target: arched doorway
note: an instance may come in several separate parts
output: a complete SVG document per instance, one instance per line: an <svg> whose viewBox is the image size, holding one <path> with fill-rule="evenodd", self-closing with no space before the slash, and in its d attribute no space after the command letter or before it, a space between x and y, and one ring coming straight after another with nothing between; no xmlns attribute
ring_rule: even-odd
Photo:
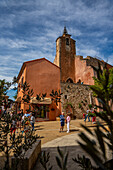
<svg viewBox="0 0 113 170"><path fill-rule="evenodd" d="M69 83L73 83L73 80L70 78L68 78L66 82Z"/></svg>
<svg viewBox="0 0 113 170"><path fill-rule="evenodd" d="M81 84L81 80L79 79L77 83L80 84Z"/></svg>

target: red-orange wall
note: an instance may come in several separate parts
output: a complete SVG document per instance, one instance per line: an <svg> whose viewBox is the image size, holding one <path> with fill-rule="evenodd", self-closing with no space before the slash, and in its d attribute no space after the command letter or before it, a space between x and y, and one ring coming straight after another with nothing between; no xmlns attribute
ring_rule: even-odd
<svg viewBox="0 0 113 170"><path fill-rule="evenodd" d="M92 77L94 77L94 71L92 67L91 66L87 66L86 61L87 60L81 60L82 56L76 56L75 59L75 76L76 84L79 80L80 79L84 84L93 85L94 83L94 81Z"/></svg>
<svg viewBox="0 0 113 170"><path fill-rule="evenodd" d="M36 97L36 94L43 93L47 93L47 95L48 97L52 90L52 89L55 90L59 90L60 88L60 69L54 65L45 60L38 60L40 61L31 62L27 63L26 72L26 80L30 85L30 86L33 90L34 91L34 95L32 96Z"/></svg>

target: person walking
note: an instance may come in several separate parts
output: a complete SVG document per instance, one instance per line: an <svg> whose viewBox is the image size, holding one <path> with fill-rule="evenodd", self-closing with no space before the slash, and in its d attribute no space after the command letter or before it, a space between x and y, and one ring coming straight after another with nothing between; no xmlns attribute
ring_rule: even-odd
<svg viewBox="0 0 113 170"><path fill-rule="evenodd" d="M22 117L21 121L22 129L22 135L24 133L25 123L25 113Z"/></svg>
<svg viewBox="0 0 113 170"><path fill-rule="evenodd" d="M34 127L35 119L33 112L31 115L30 122L32 127L32 131L34 131Z"/></svg>
<svg viewBox="0 0 113 170"><path fill-rule="evenodd" d="M66 120L67 122L67 133L71 132L70 131L70 122L71 118L70 117L68 112Z"/></svg>
<svg viewBox="0 0 113 170"><path fill-rule="evenodd" d="M24 114L23 111L23 109L21 109L20 114L21 118Z"/></svg>
<svg viewBox="0 0 113 170"><path fill-rule="evenodd" d="M63 111L62 114L60 116L60 124L61 122L60 133L62 131L63 132L65 122L64 113Z"/></svg>
<svg viewBox="0 0 113 170"><path fill-rule="evenodd" d="M16 122L13 117L12 121L11 126L10 132L11 130L11 136L14 142L15 139L15 135L16 127ZM13 136L12 134L13 132ZM10 137L10 139L11 139L11 138Z"/></svg>
<svg viewBox="0 0 113 170"><path fill-rule="evenodd" d="M88 113L91 112L89 109L87 109L85 118L84 122L85 120L85 123L88 117L88 122L90 122L90 119Z"/></svg>

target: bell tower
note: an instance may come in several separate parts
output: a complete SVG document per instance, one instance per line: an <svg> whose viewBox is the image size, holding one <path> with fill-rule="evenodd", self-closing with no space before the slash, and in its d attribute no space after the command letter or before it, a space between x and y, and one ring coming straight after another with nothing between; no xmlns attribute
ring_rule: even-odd
<svg viewBox="0 0 113 170"><path fill-rule="evenodd" d="M65 26L64 28L63 35L57 38L56 43L56 54L55 58L54 63L55 64L60 67L61 71L60 73L61 75L61 82L75 82L75 59L76 51L75 44L75 40L72 39L70 33L69 35Z"/></svg>

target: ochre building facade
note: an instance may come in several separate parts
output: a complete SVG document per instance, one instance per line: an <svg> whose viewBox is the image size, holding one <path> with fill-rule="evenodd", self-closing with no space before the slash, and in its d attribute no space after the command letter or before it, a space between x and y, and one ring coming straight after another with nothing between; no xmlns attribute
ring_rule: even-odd
<svg viewBox="0 0 113 170"><path fill-rule="evenodd" d="M25 103L22 101L23 95L22 85L26 82L30 85L30 89L33 89L33 94L30 101L31 109L34 110L34 108L39 108L43 107L43 109L40 109L39 117L45 118L49 120L55 120L56 118L60 113L61 108L60 103L57 107L54 102L51 101L50 94L52 90L56 91L60 90L60 68L44 58L42 58L40 59L34 60L26 62L24 62L17 78L18 82L18 91L17 100L19 109L23 109L24 112L29 109L29 104ZM44 95L46 92L46 97L44 101L43 100L41 101L36 100L36 96L43 93ZM35 107L36 106L38 107Z"/></svg>

